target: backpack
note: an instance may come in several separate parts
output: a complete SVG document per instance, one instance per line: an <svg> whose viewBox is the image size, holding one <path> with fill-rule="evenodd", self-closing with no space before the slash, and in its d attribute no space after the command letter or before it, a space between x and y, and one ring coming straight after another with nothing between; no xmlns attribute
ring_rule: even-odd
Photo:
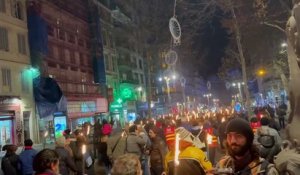
<svg viewBox="0 0 300 175"><path fill-rule="evenodd" d="M269 134L269 130L267 134L262 134L260 130L260 129L256 132L258 132L258 142L265 148L272 148L275 144L275 137Z"/></svg>

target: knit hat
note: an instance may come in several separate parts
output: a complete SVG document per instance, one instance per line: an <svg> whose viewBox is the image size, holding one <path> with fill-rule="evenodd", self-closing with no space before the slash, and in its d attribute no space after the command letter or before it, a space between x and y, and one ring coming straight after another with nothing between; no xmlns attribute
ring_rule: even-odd
<svg viewBox="0 0 300 175"><path fill-rule="evenodd" d="M268 126L270 122L270 120L266 117L262 117L260 121L261 125L266 126Z"/></svg>
<svg viewBox="0 0 300 175"><path fill-rule="evenodd" d="M235 118L231 120L230 120L227 125L226 129L226 133L232 132L236 132L243 135L247 138L247 142L249 146L250 145L253 143L254 135L249 123L245 120L240 118Z"/></svg>

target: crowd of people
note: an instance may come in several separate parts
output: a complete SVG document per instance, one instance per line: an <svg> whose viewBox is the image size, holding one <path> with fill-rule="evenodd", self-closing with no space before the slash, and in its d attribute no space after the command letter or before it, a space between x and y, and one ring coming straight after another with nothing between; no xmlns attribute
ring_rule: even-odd
<svg viewBox="0 0 300 175"><path fill-rule="evenodd" d="M274 175L279 174L273 164L274 157L280 152L281 146L280 128L276 125L275 117L265 108L255 109L255 114L251 117L232 112L228 109L217 112L194 112L178 115L161 116L157 118L141 118L132 123L125 124L123 130L113 129L112 124L105 120L94 126L94 134L97 139L92 141L89 139L86 127L74 131L66 130L63 137L57 138L55 149L44 149L38 152L32 148L33 142L29 139L24 141L25 148L20 155L15 154L17 147L13 145L7 145L3 147L7 154L2 158L1 168L5 175L59 175L80 175L85 174L92 175L96 174L103 175L190 175L213 174L259 174ZM287 108L283 106L279 109L274 111L280 119L286 115ZM224 156L221 158L216 155L219 149ZM94 145L96 152L94 152L91 145ZM283 122L281 127L285 127Z"/></svg>

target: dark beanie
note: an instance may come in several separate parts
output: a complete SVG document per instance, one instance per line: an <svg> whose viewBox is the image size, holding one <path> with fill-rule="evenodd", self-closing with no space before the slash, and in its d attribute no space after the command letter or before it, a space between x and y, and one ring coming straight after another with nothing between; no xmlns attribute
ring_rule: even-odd
<svg viewBox="0 0 300 175"><path fill-rule="evenodd" d="M245 120L240 118L235 118L231 120L230 120L227 125L226 128L226 133L233 132L235 132L244 135L247 139L249 145L252 144L254 137L254 135L249 123Z"/></svg>
<svg viewBox="0 0 300 175"><path fill-rule="evenodd" d="M266 126L268 126L270 122L270 120L266 117L262 117L260 121L261 125Z"/></svg>

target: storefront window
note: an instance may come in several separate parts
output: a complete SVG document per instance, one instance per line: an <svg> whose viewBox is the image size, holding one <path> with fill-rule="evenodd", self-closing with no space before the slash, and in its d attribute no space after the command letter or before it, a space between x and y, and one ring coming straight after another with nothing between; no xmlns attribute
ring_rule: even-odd
<svg viewBox="0 0 300 175"><path fill-rule="evenodd" d="M2 146L4 145L13 143L12 140L13 142L12 131L13 131L12 118L11 116L0 116L0 145Z"/></svg>

